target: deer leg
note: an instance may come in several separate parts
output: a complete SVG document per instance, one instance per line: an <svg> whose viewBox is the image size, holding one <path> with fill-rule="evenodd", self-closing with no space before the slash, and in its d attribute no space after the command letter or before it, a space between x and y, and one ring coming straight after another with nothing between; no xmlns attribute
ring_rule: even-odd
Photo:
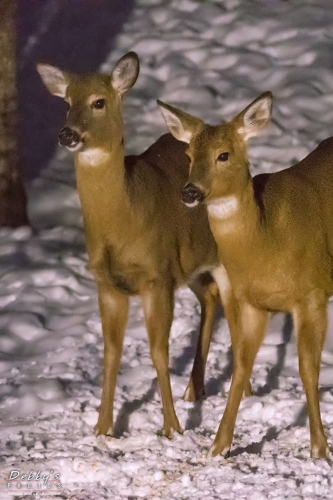
<svg viewBox="0 0 333 500"><path fill-rule="evenodd" d="M212 273L217 284L219 291L224 311L225 318L226 318L228 323L230 334L233 353L235 352L239 334L237 326L237 319L239 312L238 308L239 306L232 289L227 272L223 265L220 264ZM250 381L249 379L244 387L244 396L252 396L252 389Z"/></svg>
<svg viewBox="0 0 333 500"><path fill-rule="evenodd" d="M99 285L99 304L102 326L104 342L104 363L103 386L101 404L99 414L98 421L94 429L95 435L106 434L112 434L113 426L113 407L116 382L122 350L124 334L128 317L129 301L129 297L112 288L103 285Z"/></svg>
<svg viewBox="0 0 333 500"><path fill-rule="evenodd" d="M215 317L217 302L219 299L219 294L217 286L215 282L203 283L200 276L197 281L189 286L195 294L200 302L201 310L201 315L199 335L196 353L192 370L189 382L184 394L184 401L196 401L200 400L205 396L204 379L206 363L210 345Z"/></svg>
<svg viewBox="0 0 333 500"><path fill-rule="evenodd" d="M168 288L163 287L158 283L142 294L143 306L145 318L149 339L151 356L157 375L162 401L164 421L163 428L163 434L167 437L172 437L174 431L181 432L180 425L174 409L170 380L169 369L169 336L173 317L174 295L174 290L172 286Z"/></svg>
<svg viewBox="0 0 333 500"><path fill-rule="evenodd" d="M305 304L299 305L293 312L293 316L298 342L299 368L300 374L306 395L309 418L311 446L311 458L328 458L329 451L321 420L318 392L318 384L320 369L321 355L327 328L327 299L322 297L316 297Z"/></svg>
<svg viewBox="0 0 333 500"><path fill-rule="evenodd" d="M267 312L253 307L249 304L239 304L239 326L237 334L237 342L233 344L234 360L234 366L231 385L225 410L214 441L208 455L213 457L219 454L226 456L230 450L234 429L236 419L242 395L249 381L256 355L265 334L268 316Z"/></svg>

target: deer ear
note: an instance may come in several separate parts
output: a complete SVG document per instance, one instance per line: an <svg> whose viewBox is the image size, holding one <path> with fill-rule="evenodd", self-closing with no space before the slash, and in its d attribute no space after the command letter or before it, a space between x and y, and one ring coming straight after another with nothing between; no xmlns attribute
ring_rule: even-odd
<svg viewBox="0 0 333 500"><path fill-rule="evenodd" d="M46 87L47 87L51 94L64 98L66 95L66 91L69 84L69 75L57 68L50 65L44 64L37 64L37 70L41 77Z"/></svg>
<svg viewBox="0 0 333 500"><path fill-rule="evenodd" d="M193 136L199 127L202 123L201 120L180 110L176 108L166 104L161 101L157 100L157 102L161 109L161 112L168 127L172 135L178 140L182 141L189 144Z"/></svg>
<svg viewBox="0 0 333 500"><path fill-rule="evenodd" d="M114 68L111 75L111 83L114 88L122 95L130 88L134 85L139 75L140 67L138 55L134 52L129 52L119 59Z"/></svg>
<svg viewBox="0 0 333 500"><path fill-rule="evenodd" d="M238 115L234 119L233 121L236 127L238 134L246 141L251 137L255 136L269 124L272 112L272 103L273 97L271 92L266 92L262 94L248 106Z"/></svg>

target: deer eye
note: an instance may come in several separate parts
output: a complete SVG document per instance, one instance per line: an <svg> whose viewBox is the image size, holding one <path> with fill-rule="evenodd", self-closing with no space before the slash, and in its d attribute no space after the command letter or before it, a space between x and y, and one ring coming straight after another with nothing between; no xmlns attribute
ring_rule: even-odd
<svg viewBox="0 0 333 500"><path fill-rule="evenodd" d="M222 162L223 162L227 161L229 156L228 152L223 152L225 153L222 153L218 156L217 161Z"/></svg>
<svg viewBox="0 0 333 500"><path fill-rule="evenodd" d="M105 99L98 99L94 101L93 101L91 105L92 108L95 109L103 109L105 107L106 101Z"/></svg>

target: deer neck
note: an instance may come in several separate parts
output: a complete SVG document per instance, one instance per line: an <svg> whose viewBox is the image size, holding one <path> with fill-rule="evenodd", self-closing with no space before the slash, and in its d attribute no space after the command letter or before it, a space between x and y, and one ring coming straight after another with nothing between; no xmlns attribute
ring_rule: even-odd
<svg viewBox="0 0 333 500"><path fill-rule="evenodd" d="M234 268L241 269L246 266L246 262L261 249L264 243L265 235L262 224L260 209L255 199L251 177L246 186L241 192L227 195L208 203L207 208L210 225L214 237L217 242L220 259L228 271L228 268Z"/></svg>
<svg viewBox="0 0 333 500"><path fill-rule="evenodd" d="M110 233L110 224L113 228L113 221L118 219L119 214L123 214L128 207L129 202L126 187L123 140L119 142L117 147L92 147L76 154L75 162L77 185L84 221L86 235L90 238L95 239Z"/></svg>

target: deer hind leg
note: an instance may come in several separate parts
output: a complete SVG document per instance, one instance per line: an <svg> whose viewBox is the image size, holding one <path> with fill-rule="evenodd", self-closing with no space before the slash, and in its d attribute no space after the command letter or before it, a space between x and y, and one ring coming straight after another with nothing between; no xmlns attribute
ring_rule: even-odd
<svg viewBox="0 0 333 500"><path fill-rule="evenodd" d="M318 385L322 350L325 338L327 327L327 299L320 293L314 293L308 302L297 306L293 312L294 323L297 336L300 374L306 395L309 418L311 447L311 454L312 458L328 458L329 451L321 420L318 392Z"/></svg>
<svg viewBox="0 0 333 500"><path fill-rule="evenodd" d="M163 430L163 434L167 437L172 437L174 431L181 432L181 428L174 409L170 380L169 369L169 336L173 318L174 294L174 287L164 287L159 283L152 286L142 294L142 302L149 339L151 356L157 375L162 401L164 421Z"/></svg>
<svg viewBox="0 0 333 500"><path fill-rule="evenodd" d="M129 301L129 297L116 290L101 284L99 287L99 305L102 324L104 343L104 365L103 386L101 403L98 421L94 429L95 435L106 434L112 434L113 426L113 407L116 382L122 350L124 334L128 317Z"/></svg>
<svg viewBox="0 0 333 500"><path fill-rule="evenodd" d="M233 353L235 352L239 334L237 324L237 320L239 312L238 307L238 303L234 295L226 270L221 263L212 273L217 284L223 306L225 318L227 319L230 333ZM252 389L250 381L249 379L244 387L244 396L252 396Z"/></svg>
<svg viewBox="0 0 333 500"><path fill-rule="evenodd" d="M219 293L216 283L212 281L211 274L207 277L206 273L198 277L194 283L191 283L190 288L197 297L200 303L201 309L201 316L198 343L192 371L189 382L184 394L184 401L199 401L205 396L204 379L206 363L210 345L215 317L216 307L219 300Z"/></svg>
<svg viewBox="0 0 333 500"><path fill-rule="evenodd" d="M225 410L214 441L208 455L213 457L219 454L226 456L229 452L231 445L237 413L243 393L249 381L255 358L262 341L265 334L268 317L268 312L257 309L248 304L238 304L239 310L237 325L237 342L233 343L234 361L234 366L231 385Z"/></svg>

